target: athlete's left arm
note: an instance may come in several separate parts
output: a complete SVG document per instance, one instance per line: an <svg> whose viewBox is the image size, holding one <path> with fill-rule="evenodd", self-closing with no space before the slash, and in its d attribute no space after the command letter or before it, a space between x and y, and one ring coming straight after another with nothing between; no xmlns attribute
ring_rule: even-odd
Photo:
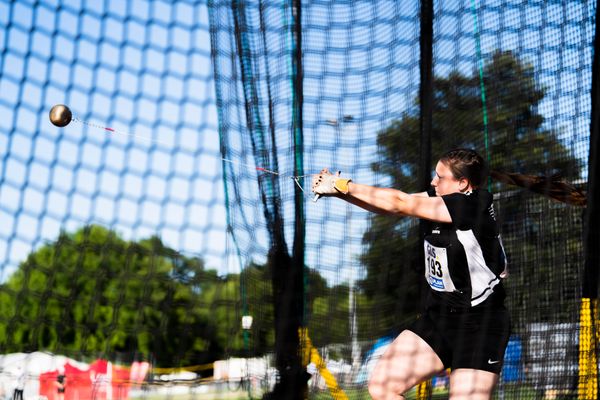
<svg viewBox="0 0 600 400"><path fill-rule="evenodd" d="M442 198L425 196L423 193L409 194L399 190L390 188L382 188L350 182L348 184L348 193L336 196L370 211L401 216L410 216L444 223L448 223L452 222L450 214Z"/></svg>

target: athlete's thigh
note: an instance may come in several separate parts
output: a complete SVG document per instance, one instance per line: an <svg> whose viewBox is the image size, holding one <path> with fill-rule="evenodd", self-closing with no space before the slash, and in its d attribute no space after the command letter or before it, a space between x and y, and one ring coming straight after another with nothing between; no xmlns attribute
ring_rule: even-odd
<svg viewBox="0 0 600 400"><path fill-rule="evenodd" d="M405 330L391 343L384 354L377 363L371 375L369 385L369 389L370 393L379 392L402 394L417 384L439 372L444 371L444 366L441 360L431 347L420 337L412 331Z"/></svg>
<svg viewBox="0 0 600 400"><path fill-rule="evenodd" d="M492 398L493 391L498 380L498 374L486 371L474 369L460 368L452 371L450 375L450 400L457 400L467 399L472 400L486 400Z"/></svg>

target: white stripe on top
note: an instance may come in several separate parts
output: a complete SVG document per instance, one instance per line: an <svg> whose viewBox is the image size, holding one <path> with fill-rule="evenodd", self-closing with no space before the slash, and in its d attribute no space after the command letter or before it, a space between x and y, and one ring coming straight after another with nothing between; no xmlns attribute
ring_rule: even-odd
<svg viewBox="0 0 600 400"><path fill-rule="evenodd" d="M471 305L475 306L483 302L493 293L493 288L501 281L486 265L481 247L472 230L457 230L456 234L465 251L469 272L471 284Z"/></svg>

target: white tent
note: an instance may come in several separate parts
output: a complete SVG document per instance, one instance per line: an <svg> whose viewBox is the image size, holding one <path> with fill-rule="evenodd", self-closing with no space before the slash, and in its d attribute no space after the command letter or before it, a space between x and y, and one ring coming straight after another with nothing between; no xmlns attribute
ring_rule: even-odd
<svg viewBox="0 0 600 400"><path fill-rule="evenodd" d="M67 362L76 367L84 370L90 367L88 364L79 362L64 356L54 354L45 352L35 352L31 353L16 353L4 355L0 355L0 374L4 375L9 374L17 375L24 371L28 375L33 375L38 376L42 373L56 370L63 367Z"/></svg>

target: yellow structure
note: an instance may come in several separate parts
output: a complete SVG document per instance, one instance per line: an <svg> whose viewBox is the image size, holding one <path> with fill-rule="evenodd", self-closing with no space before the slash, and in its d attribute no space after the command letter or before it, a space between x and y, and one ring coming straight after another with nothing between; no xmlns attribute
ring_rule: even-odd
<svg viewBox="0 0 600 400"><path fill-rule="evenodd" d="M306 328L301 328L299 334L300 334L301 346L303 351L302 356L302 362L305 367L310 363L313 363L316 367L319 373L323 378L334 400L348 400L347 396L339 386L336 379L327 368L324 360L320 356L316 348L314 348L310 339Z"/></svg>
<svg viewBox="0 0 600 400"><path fill-rule="evenodd" d="M598 303L598 299L582 298L580 312L579 352L578 399L597 399L598 389L598 369L596 349L599 337L598 334L598 324L597 319Z"/></svg>
<svg viewBox="0 0 600 400"><path fill-rule="evenodd" d="M419 400L426 400L430 398L432 391L432 382L431 380L427 380L417 385L416 392L416 399Z"/></svg>

